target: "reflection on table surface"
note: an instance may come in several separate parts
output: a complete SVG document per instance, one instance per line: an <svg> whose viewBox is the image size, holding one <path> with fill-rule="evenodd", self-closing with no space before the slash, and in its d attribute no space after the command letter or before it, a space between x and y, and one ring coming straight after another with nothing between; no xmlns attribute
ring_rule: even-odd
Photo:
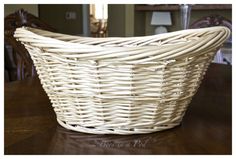
<svg viewBox="0 0 236 159"><path fill-rule="evenodd" d="M158 133L154 133L146 135L97 135L80 133L68 130L59 126L58 126L52 139L50 145L49 151L53 154L101 154L105 153L114 154L152 154L155 152L151 149L157 149L161 153L168 153L168 151L175 151L174 149L181 145L182 139L177 137L179 135L172 131L165 131Z"/></svg>

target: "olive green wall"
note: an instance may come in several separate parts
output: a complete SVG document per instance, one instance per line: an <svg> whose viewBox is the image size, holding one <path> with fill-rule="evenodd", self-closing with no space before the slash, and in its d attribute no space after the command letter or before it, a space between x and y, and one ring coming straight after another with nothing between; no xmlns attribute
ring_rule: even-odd
<svg viewBox="0 0 236 159"><path fill-rule="evenodd" d="M4 17L5 17L10 14L15 12L16 11L20 9L23 9L32 14L36 16L38 16L38 5L36 4L4 4Z"/></svg>
<svg viewBox="0 0 236 159"><path fill-rule="evenodd" d="M108 7L108 35L111 37L121 37L134 36L134 5L128 5L130 4L125 5L115 4L109 4Z"/></svg>
<svg viewBox="0 0 236 159"><path fill-rule="evenodd" d="M145 35L145 27L146 21L145 23L146 18L146 14L142 12L135 12L134 27L134 36L141 36Z"/></svg>
<svg viewBox="0 0 236 159"><path fill-rule="evenodd" d="M108 5L108 35L112 37L123 36L125 36L125 5L115 4L111 4L113 5Z"/></svg>
<svg viewBox="0 0 236 159"><path fill-rule="evenodd" d="M134 5L125 5L125 35L126 37L130 37L134 36L134 15L135 17L134 10Z"/></svg>
<svg viewBox="0 0 236 159"><path fill-rule="evenodd" d="M82 14L82 5L80 4L41 4L43 5L39 5L39 12L40 19L41 19L50 25L57 29L58 32L68 34L75 35L79 35L83 34ZM65 18L66 14L67 11L72 12L76 12L76 19L72 19L68 20Z"/></svg>

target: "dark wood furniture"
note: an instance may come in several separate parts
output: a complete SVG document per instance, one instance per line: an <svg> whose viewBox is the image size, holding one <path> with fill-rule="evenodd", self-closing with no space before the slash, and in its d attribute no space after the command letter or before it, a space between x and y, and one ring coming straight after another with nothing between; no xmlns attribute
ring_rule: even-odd
<svg viewBox="0 0 236 159"><path fill-rule="evenodd" d="M179 4L171 4L165 5L167 4L164 4L160 5L135 5L135 10L138 11L171 11L180 10ZM230 4L197 4L192 6L192 10L225 10L232 9L232 5Z"/></svg>
<svg viewBox="0 0 236 159"><path fill-rule="evenodd" d="M70 131L59 126L56 121L56 118L48 98L41 86L37 78L30 78L24 81L18 81L5 84L5 104L4 108L5 116L4 135L5 139L4 144L5 150L5 154L232 154L232 94L231 90L232 85L231 66L215 64L211 64L197 93L194 97L183 120L182 125L172 129L160 132L150 134L125 136L115 135L93 135Z"/></svg>
<svg viewBox="0 0 236 159"><path fill-rule="evenodd" d="M191 29L197 28L201 28L217 26L223 26L228 27L232 32L232 24L231 20L228 19L220 15L210 15L201 18L193 22L190 26ZM224 47L232 50L232 33L231 35L224 44ZM221 51L215 56L220 56L219 60L220 59L223 59L224 62L231 65L232 62L231 61L227 61L229 60L223 56L225 55L222 53L222 48Z"/></svg>
<svg viewBox="0 0 236 159"><path fill-rule="evenodd" d="M225 26L229 28L231 31L232 29L232 22L228 19L220 15L208 15L210 16L206 16L199 19L193 22L190 26L190 28L203 28L207 27L220 26Z"/></svg>
<svg viewBox="0 0 236 159"><path fill-rule="evenodd" d="M22 9L21 9L5 17L4 22L4 36L5 46L9 45L12 49L12 51L13 58L10 64L9 63L7 67L4 68L8 71L10 77L10 81L18 80L22 80L28 77L36 76L36 72L31 59L28 52L20 42L16 41L13 35L16 28L24 26L28 26L31 27L45 29L43 30L55 31L55 29L39 19L39 18L33 15ZM8 58L7 56L12 52L5 48L5 56ZM12 69L7 69L10 68Z"/></svg>

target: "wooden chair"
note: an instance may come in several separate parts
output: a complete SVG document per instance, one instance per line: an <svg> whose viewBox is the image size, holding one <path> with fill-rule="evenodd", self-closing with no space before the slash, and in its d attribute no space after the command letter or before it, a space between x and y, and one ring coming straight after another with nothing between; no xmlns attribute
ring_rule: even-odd
<svg viewBox="0 0 236 159"><path fill-rule="evenodd" d="M219 15L212 15L204 17L203 17L197 20L191 24L190 28L202 28L216 26L225 26L229 28L231 31L232 29L232 22L224 17Z"/></svg>
<svg viewBox="0 0 236 159"><path fill-rule="evenodd" d="M203 17L197 20L191 24L190 28L194 29L197 28L203 28L215 26L223 26L228 27L232 32L232 22L228 19L222 16L218 15L211 15L209 16ZM212 61L219 63L224 63L231 64L231 62L223 56L222 51L223 50L219 50L214 58L214 60ZM232 36L230 36L226 41L224 44L224 45L228 46L228 45L232 46Z"/></svg>
<svg viewBox="0 0 236 159"><path fill-rule="evenodd" d="M27 26L35 28L40 28L46 30L52 31L56 31L56 29L55 29L39 19L39 18L33 15L22 9L21 9L5 17L4 22L4 40L5 44L4 48L5 60L5 69L8 73L10 82L11 81L18 80L22 80L28 77L35 76L36 72L31 59L28 52L22 44L16 40L13 36L14 31L19 27L23 26ZM10 45L11 50L7 49ZM10 55L12 54L12 58L10 58L11 56ZM6 60L8 61L6 64Z"/></svg>

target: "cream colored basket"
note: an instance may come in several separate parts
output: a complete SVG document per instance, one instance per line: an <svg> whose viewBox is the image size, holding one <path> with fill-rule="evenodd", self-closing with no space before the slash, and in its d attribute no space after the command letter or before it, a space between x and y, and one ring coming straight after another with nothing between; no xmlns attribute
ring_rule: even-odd
<svg viewBox="0 0 236 159"><path fill-rule="evenodd" d="M187 107L198 88L208 66L217 50L228 37L230 33L229 29L222 27L217 27L179 31L175 32L158 35L140 37L122 38L98 38L80 37L60 34L26 27L16 29L14 36L25 45L30 54L35 66L43 87L50 99L56 113L59 124L68 129L82 132L98 134L130 134L149 133L171 128L180 124Z"/></svg>

